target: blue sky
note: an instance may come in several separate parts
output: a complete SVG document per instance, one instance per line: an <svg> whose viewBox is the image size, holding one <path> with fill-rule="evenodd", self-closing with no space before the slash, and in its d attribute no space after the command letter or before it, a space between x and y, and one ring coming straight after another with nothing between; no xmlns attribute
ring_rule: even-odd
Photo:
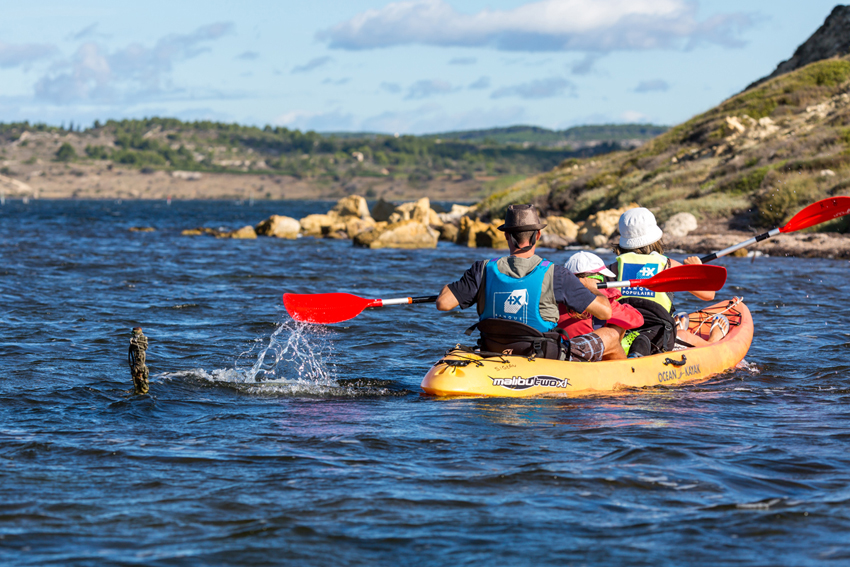
<svg viewBox="0 0 850 567"><path fill-rule="evenodd" d="M252 1L240 3L208 0L126 2L81 0L77 2L0 0L0 121L91 124L94 119L170 116L188 120L203 119L324 131L371 131L412 134L524 124L560 129L579 124L630 122L676 124L713 106L770 71L823 23L836 1L688 0L407 0L396 2L377 0Z"/></svg>

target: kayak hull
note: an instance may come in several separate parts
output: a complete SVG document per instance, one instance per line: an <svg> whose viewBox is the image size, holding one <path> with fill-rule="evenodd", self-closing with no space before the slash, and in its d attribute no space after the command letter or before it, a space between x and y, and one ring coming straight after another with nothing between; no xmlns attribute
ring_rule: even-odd
<svg viewBox="0 0 850 567"><path fill-rule="evenodd" d="M753 336L753 322L749 310L743 302L725 301L691 314L689 331L707 339L710 323L707 318L716 313L724 313L730 320L730 331L722 340L705 346L688 348L635 359L595 362L571 362L514 356L484 357L459 348L448 351L444 357L432 367L423 380L421 387L428 395L447 396L525 397L540 396L579 396L661 385L667 386L702 381L736 367L744 358L751 344Z"/></svg>

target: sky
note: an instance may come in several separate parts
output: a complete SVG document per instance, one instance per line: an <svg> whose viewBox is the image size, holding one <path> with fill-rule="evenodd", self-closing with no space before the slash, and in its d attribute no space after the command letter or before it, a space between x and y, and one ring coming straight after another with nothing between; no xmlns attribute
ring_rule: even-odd
<svg viewBox="0 0 850 567"><path fill-rule="evenodd" d="M336 0L290 1L147 0L143 2L0 0L0 122L24 121L87 126L98 120L163 116L327 132L352 131L416 134L528 124L558 130L584 124L641 122L674 125L712 107L773 70L823 23L836 1L750 0Z"/></svg>

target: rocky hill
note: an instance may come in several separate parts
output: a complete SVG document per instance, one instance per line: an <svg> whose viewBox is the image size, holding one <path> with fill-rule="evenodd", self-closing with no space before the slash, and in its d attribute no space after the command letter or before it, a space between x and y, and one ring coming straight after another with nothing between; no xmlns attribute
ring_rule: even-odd
<svg viewBox="0 0 850 567"><path fill-rule="evenodd" d="M748 88L752 88L768 80L795 70L814 62L850 54L850 6L837 5L832 11L822 26L805 42L799 46L791 58L780 63L773 73L751 84Z"/></svg>
<svg viewBox="0 0 850 567"><path fill-rule="evenodd" d="M635 202L654 210L661 223L678 212L690 212L702 221L723 219L732 228L778 225L805 205L826 196L850 194L850 57L819 61L767 81L674 128L633 151L579 160L570 158L550 172L530 178L481 202L482 217L501 217L506 206L513 202L535 202L550 214L562 214L579 221L598 211L620 207ZM847 227L839 222L833 230Z"/></svg>

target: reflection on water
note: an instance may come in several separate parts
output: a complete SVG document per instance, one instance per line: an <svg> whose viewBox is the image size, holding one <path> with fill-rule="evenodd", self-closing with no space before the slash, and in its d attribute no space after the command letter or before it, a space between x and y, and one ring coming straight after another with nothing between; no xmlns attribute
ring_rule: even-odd
<svg viewBox="0 0 850 567"><path fill-rule="evenodd" d="M440 399L420 394L419 381L447 347L468 341L462 331L475 320L472 312L437 313L430 304L369 310L351 321L325 328L299 326L288 319L281 305L281 293L347 292L374 297L432 295L487 252L443 244L434 250L362 250L342 241L260 239L249 241L181 237L180 230L203 225L236 228L279 214L297 217L328 210L328 203L149 203L9 201L0 210L0 507L0 561L4 564L395 564L402 561L424 564L605 564L705 564L804 565L850 559L846 541L850 478L846 442L850 437L850 334L839 327L850 311L839 283L847 280L850 262L769 258L721 260L730 271L726 295L746 295L757 327L746 365L701 384L626 391L577 399ZM151 396L133 396L126 358L130 327L141 325L150 341ZM546 258L562 263L571 253L550 251ZM154 226L155 233L128 232L131 226ZM681 310L697 306L685 297L676 297Z"/></svg>

